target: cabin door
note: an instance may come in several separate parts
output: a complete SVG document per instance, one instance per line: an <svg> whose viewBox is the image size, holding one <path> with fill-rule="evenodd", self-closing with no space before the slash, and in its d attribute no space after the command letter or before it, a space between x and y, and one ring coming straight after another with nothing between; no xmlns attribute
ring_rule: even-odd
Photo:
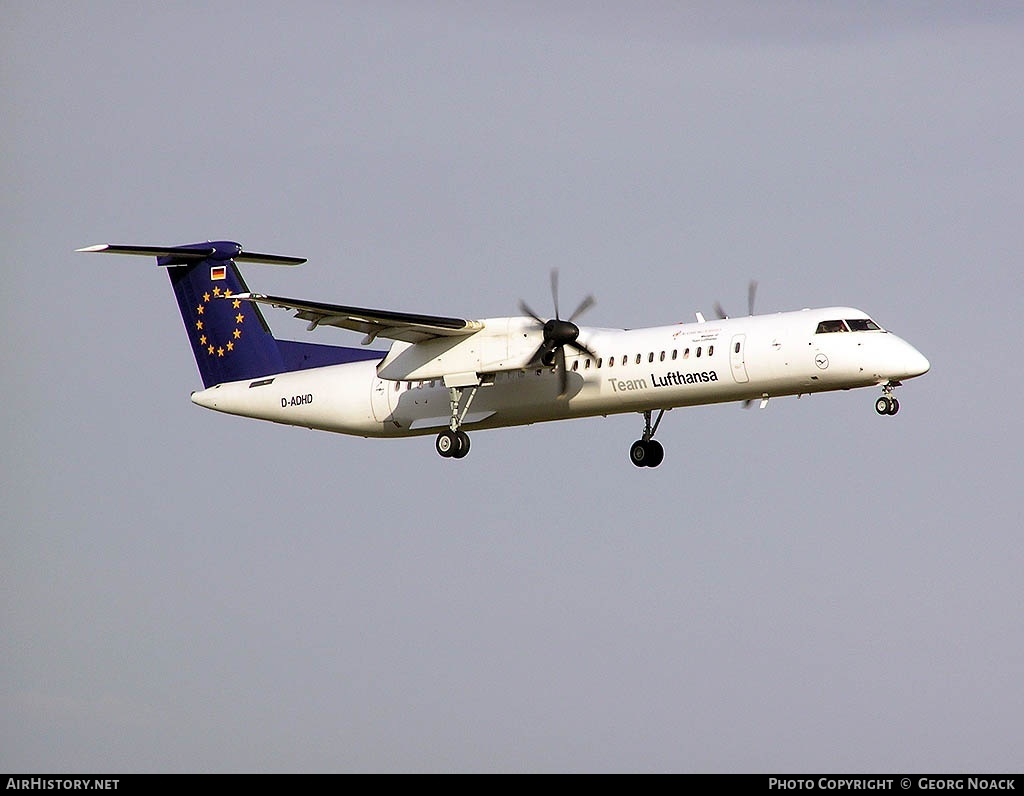
<svg viewBox="0 0 1024 796"><path fill-rule="evenodd" d="M745 341L745 335L741 334L737 334L732 337L730 348L730 358L731 370L734 380L740 384L747 383L749 380L745 365L744 355Z"/></svg>

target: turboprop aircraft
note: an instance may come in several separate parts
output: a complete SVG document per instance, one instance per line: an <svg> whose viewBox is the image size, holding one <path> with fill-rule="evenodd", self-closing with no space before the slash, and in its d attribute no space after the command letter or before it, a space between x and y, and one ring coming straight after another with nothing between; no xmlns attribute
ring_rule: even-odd
<svg viewBox="0 0 1024 796"><path fill-rule="evenodd" d="M364 437L401 437L436 434L436 450L442 457L461 459L470 451L468 431L636 411L644 417L642 435L628 450L635 466L658 467L665 451L654 437L665 412L671 408L729 402L758 403L764 409L771 398L874 386L882 390L874 405L878 415L893 416L900 409L892 389L930 369L929 361L909 343L886 331L861 310L838 306L754 316L752 282L748 317L729 318L718 304L713 321L696 312L696 322L626 330L577 326L575 320L595 302L589 295L566 320L559 314L556 270L551 275L554 318L544 319L521 301L522 316L476 319L424 315L297 300L249 292L235 264L239 262L298 266L305 259L248 252L235 242L219 241L168 247L100 244L77 251L154 256L168 272L205 389L190 396L197 405L231 414ZM313 330L325 325L361 332L363 347L380 338L393 341L387 351L275 339L258 305L290 309Z"/></svg>

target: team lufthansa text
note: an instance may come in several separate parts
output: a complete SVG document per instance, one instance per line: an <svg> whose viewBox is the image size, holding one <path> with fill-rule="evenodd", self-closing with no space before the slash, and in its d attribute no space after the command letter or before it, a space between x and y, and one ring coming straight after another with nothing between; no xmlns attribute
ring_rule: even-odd
<svg viewBox="0 0 1024 796"><path fill-rule="evenodd" d="M6 789L41 790L118 790L119 779L81 779L59 778L12 778L7 779Z"/></svg>

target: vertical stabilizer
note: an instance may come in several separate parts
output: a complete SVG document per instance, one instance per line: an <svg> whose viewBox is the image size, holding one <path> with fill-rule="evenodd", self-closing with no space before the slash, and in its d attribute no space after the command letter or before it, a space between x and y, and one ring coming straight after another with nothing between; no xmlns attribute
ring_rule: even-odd
<svg viewBox="0 0 1024 796"><path fill-rule="evenodd" d="M277 265L298 265L306 261L302 258L247 252L236 242L214 241L170 247L102 244L77 250L88 252L155 256L159 265L167 268L190 344L205 387L280 373L371 359L381 359L383 352L295 341L279 341L274 337L256 303L233 297L249 292L236 266L235 261Z"/></svg>
<svg viewBox="0 0 1024 796"><path fill-rule="evenodd" d="M235 260L280 265L297 265L306 261L302 258L245 252L239 244L225 240L170 247L100 244L77 251L156 256L158 264L167 268L190 343L205 387L231 381L260 377L286 370L286 359L257 306L250 302L233 299L234 294L249 292L235 264Z"/></svg>
<svg viewBox="0 0 1024 796"><path fill-rule="evenodd" d="M221 383L259 377L285 370L285 364L277 343L257 306L249 302L231 298L236 294L249 292L232 258L242 250L235 244L204 244L215 247L215 252L198 262L177 265L174 254L160 257L158 263L166 265L190 343L205 387Z"/></svg>

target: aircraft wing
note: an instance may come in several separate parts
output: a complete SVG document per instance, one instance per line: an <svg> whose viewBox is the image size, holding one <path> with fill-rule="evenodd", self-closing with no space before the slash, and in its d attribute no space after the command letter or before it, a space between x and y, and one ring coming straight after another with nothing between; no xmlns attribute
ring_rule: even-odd
<svg viewBox="0 0 1024 796"><path fill-rule="evenodd" d="M233 298L266 304L274 307L294 310L296 317L310 322L310 331L320 325L329 325L360 332L366 335L362 344L368 344L378 337L415 343L439 337L455 337L472 335L485 327L481 321L335 305L252 293L235 294Z"/></svg>

